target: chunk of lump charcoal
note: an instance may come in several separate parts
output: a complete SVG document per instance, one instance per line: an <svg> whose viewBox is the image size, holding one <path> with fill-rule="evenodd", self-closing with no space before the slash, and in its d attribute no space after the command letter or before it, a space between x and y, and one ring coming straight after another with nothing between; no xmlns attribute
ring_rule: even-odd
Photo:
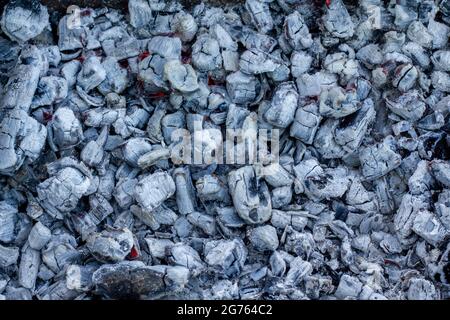
<svg viewBox="0 0 450 320"><path fill-rule="evenodd" d="M231 172L228 179L231 192L232 199L237 212L242 219L251 224L262 223L270 219L271 213L271 205L270 194L267 186L264 181L259 180L256 176L254 168L251 166L246 166Z"/></svg>
<svg viewBox="0 0 450 320"><path fill-rule="evenodd" d="M38 0L32 0L28 1L11 1L5 6L2 17L0 21L1 28L6 35L12 40L20 42L25 42L34 38L40 34L45 28L49 26L49 14L47 8L41 4Z"/></svg>
<svg viewBox="0 0 450 320"><path fill-rule="evenodd" d="M91 234L87 241L87 247L94 257L100 261L105 262L116 262L124 260L126 256L130 253L133 248L133 236L130 230L123 228L125 229L111 230L105 230L100 233L95 233Z"/></svg>
<svg viewBox="0 0 450 320"><path fill-rule="evenodd" d="M271 251L278 249L279 243L278 236L276 230L273 226L267 225L266 226L258 227L250 231L250 235L249 237L251 242L257 251L262 251L268 250Z"/></svg>
<svg viewBox="0 0 450 320"><path fill-rule="evenodd" d="M152 174L145 177L138 182L134 188L134 196L136 200L142 208L143 210L152 211L160 205L167 199L174 194L176 189L175 184L172 178L168 173L164 172L159 172Z"/></svg>
<svg viewBox="0 0 450 320"><path fill-rule="evenodd" d="M89 299L208 299L429 300L450 299L450 1L341 1L254 0L222 1L200 0L188 5L186 1L130 0L121 8L107 5L114 1L92 1L92 7L72 7L67 11L56 1L10 0L1 2L0 25L0 299L53 300Z"/></svg>

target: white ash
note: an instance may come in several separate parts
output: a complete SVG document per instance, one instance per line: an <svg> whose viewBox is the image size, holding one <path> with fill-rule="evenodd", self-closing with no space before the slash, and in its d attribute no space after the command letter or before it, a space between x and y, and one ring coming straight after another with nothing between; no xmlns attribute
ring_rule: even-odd
<svg viewBox="0 0 450 320"><path fill-rule="evenodd" d="M0 15L0 299L28 299L288 299L431 300L450 298L450 44L450 1L354 1L248 0L217 7L206 0L187 8L177 1L129 0L127 12L109 8L80 8L78 17L51 11L37 0L10 0ZM248 134L261 130L279 130L278 156L274 162L267 149L252 144L247 135L231 147L237 159L251 147L261 162L234 162L190 163L178 151L185 144L205 157L218 145L216 139L229 129L238 129ZM195 145L196 138L205 136L201 145Z"/></svg>

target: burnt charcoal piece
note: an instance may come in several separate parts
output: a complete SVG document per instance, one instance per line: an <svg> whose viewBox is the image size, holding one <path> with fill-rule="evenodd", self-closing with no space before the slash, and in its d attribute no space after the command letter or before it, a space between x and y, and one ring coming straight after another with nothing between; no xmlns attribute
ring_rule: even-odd
<svg viewBox="0 0 450 320"><path fill-rule="evenodd" d="M159 172L148 176L139 181L134 188L134 195L137 201L141 206L145 210L151 211L163 203L167 199L174 194L175 190L175 184L172 178L165 172Z"/></svg>
<svg viewBox="0 0 450 320"><path fill-rule="evenodd" d="M265 226L257 227L250 231L250 235L249 237L252 244L256 250L261 251L274 251L278 248L279 244L277 233L275 228L269 225Z"/></svg>
<svg viewBox="0 0 450 320"><path fill-rule="evenodd" d="M393 137L389 136L381 143L376 144L363 149L360 152L360 159L362 166L362 173L365 178L369 180L373 180L381 177L397 167L401 164L401 157L396 151Z"/></svg>
<svg viewBox="0 0 450 320"><path fill-rule="evenodd" d="M105 263L123 261L133 248L133 236L130 230L125 228L120 230L110 229L105 230L101 233L93 233L87 240L87 246L93 256L98 260Z"/></svg>
<svg viewBox="0 0 450 320"><path fill-rule="evenodd" d="M205 262L219 272L222 272L229 276L232 276L240 273L244 265L247 258L248 252L242 240L238 239L232 240L220 240L216 241L212 240L205 244L204 253L205 251Z"/></svg>
<svg viewBox="0 0 450 320"><path fill-rule="evenodd" d="M15 226L17 218L18 209L4 201L0 201L0 241L5 243L9 243L13 241L15 237Z"/></svg>
<svg viewBox="0 0 450 320"><path fill-rule="evenodd" d="M376 114L372 99L366 99L362 104L361 109L357 111L357 112L342 119L335 130L335 139L338 144L342 146L342 148L350 154L356 152L361 145L364 138L368 132L375 120Z"/></svg>
<svg viewBox="0 0 450 320"><path fill-rule="evenodd" d="M424 113L426 109L426 105L423 101L419 94L416 90L412 90L400 95L395 93L392 95L387 94L386 101L386 105L391 111L407 120L416 121L420 119Z"/></svg>
<svg viewBox="0 0 450 320"><path fill-rule="evenodd" d="M324 25L327 31L331 33L335 37L342 38L346 38L351 37L354 33L354 25L344 3L340 0L336 0L334 1L330 1L330 5L326 9L326 13L324 17Z"/></svg>
<svg viewBox="0 0 450 320"><path fill-rule="evenodd" d="M147 1L141 0L130 0L128 4L128 9L130 16L130 23L134 28L140 28L148 24L151 20L152 16L152 12L148 2Z"/></svg>
<svg viewBox="0 0 450 320"><path fill-rule="evenodd" d="M265 1L257 0L246 0L245 5L246 10L247 10L251 17L252 22L257 29L263 34L269 32L273 27L273 21L268 5Z"/></svg>
<svg viewBox="0 0 450 320"><path fill-rule="evenodd" d="M294 119L294 115L298 105L298 94L295 87L295 83L286 82L281 85L276 89L269 108L266 111L263 117L269 123L277 127L284 128L288 127Z"/></svg>
<svg viewBox="0 0 450 320"><path fill-rule="evenodd" d="M142 261L127 261L112 265L104 265L93 273L92 280L98 293L113 299L136 299L143 295L154 293L157 293L165 289L164 278L164 273L147 266Z"/></svg>
<svg viewBox="0 0 450 320"><path fill-rule="evenodd" d="M263 223L270 219L271 211L270 193L269 193L266 183L259 181L255 175L254 167L247 166L230 173L228 180L230 191L236 211L243 220L250 224Z"/></svg>
<svg viewBox="0 0 450 320"><path fill-rule="evenodd" d="M1 27L4 33L14 41L25 42L39 35L45 28L49 26L49 14L47 8L41 4L39 0L10 0L3 10L3 14L0 23Z"/></svg>
<svg viewBox="0 0 450 320"><path fill-rule="evenodd" d="M64 215L69 214L77 205L82 196L87 193L91 184L91 174L88 168L83 164L70 157L68 157L55 161L48 166L48 171L51 176L49 178L38 185L37 190L38 195L41 206L47 210L48 214L58 219L63 219Z"/></svg>

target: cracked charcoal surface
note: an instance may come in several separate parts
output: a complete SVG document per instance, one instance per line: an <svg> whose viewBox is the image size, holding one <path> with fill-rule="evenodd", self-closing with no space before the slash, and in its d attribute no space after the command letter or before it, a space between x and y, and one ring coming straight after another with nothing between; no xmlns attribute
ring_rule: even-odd
<svg viewBox="0 0 450 320"><path fill-rule="evenodd" d="M86 299L284 299L433 300L450 298L450 11L449 0L406 1L348 0L313 1L299 0L194 1L135 0L73 1L82 7L66 13L68 2L11 0L1 2L0 37L0 300L28 299L51 300ZM216 138L227 129L279 129L279 158L273 163L266 150L256 149L263 162L192 164L176 152L185 141L179 130L204 139L196 150L207 156L218 144ZM251 142L247 136L236 138L235 153L242 153Z"/></svg>

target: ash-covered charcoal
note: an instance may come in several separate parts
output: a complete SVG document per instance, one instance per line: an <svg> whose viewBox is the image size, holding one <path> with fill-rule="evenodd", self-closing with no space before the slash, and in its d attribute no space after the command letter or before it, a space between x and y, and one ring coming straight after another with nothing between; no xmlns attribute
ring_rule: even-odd
<svg viewBox="0 0 450 320"><path fill-rule="evenodd" d="M210 175L204 175L198 179L195 186L197 191L198 198L202 201L216 201L227 204L231 204L229 192L227 185L216 176Z"/></svg>
<svg viewBox="0 0 450 320"><path fill-rule="evenodd" d="M273 226L268 225L260 227L257 227L249 231L249 237L250 241L255 249L262 252L267 251L274 251L278 248L279 244L278 236L276 230Z"/></svg>
<svg viewBox="0 0 450 320"><path fill-rule="evenodd" d="M394 113L402 117L407 120L414 121L421 119L426 109L426 104L423 99L416 90L412 90L400 95L399 93L394 91L386 93L386 106Z"/></svg>
<svg viewBox="0 0 450 320"><path fill-rule="evenodd" d="M29 289L34 289L41 261L40 251L33 249L25 244L21 251L21 258L19 266L18 276L19 284L23 287Z"/></svg>
<svg viewBox="0 0 450 320"><path fill-rule="evenodd" d="M150 212L156 208L160 205L166 200L174 194L176 189L174 181L168 173L164 172L158 172L151 175L146 176L139 180L139 181L134 188L134 196L136 200L143 210L150 211Z"/></svg>
<svg viewBox="0 0 450 320"><path fill-rule="evenodd" d="M42 222L37 222L30 231L30 232L28 236L28 240L29 246L33 249L37 250L41 250L48 242L51 238L51 230L41 223Z"/></svg>
<svg viewBox="0 0 450 320"><path fill-rule="evenodd" d="M311 47L313 41L307 25L306 24L302 16L298 11L294 11L294 12L286 17L284 23L284 35L289 44L291 45L294 50L299 50Z"/></svg>
<svg viewBox="0 0 450 320"><path fill-rule="evenodd" d="M15 227L17 220L17 215L18 211L17 207L10 204L5 201L0 201L0 241L4 243L9 243L14 241L15 237Z"/></svg>
<svg viewBox="0 0 450 320"><path fill-rule="evenodd" d="M400 166L402 158L401 155L396 152L395 140L392 136L388 136L381 142L367 147L360 150L359 155L362 167L362 173L365 178L369 180L373 180L381 177L385 175L389 172Z"/></svg>
<svg viewBox="0 0 450 320"><path fill-rule="evenodd" d="M293 122L290 128L290 135L306 144L312 144L316 133L318 128L319 128L322 117L319 113L318 104L312 103L304 106L299 106L296 110L295 117Z"/></svg>
<svg viewBox="0 0 450 320"><path fill-rule="evenodd" d="M277 127L283 128L287 128L291 124L294 119L294 115L296 110L298 106L298 94L296 90L294 82L285 82L276 89L270 105L268 109L264 113L263 117L265 121Z"/></svg>
<svg viewBox="0 0 450 320"><path fill-rule="evenodd" d="M340 279L340 281L335 293L336 297L339 299L347 299L352 298L354 299L358 297L362 290L362 283L356 277L347 275L345 273Z"/></svg>
<svg viewBox="0 0 450 320"><path fill-rule="evenodd" d="M440 221L447 230L449 230L450 224L450 206L448 202L448 197L450 196L450 192L448 189L444 189L439 195L437 203L435 205L436 209L436 213Z"/></svg>
<svg viewBox="0 0 450 320"><path fill-rule="evenodd" d="M104 69L106 74L105 80L99 84L98 89L103 95L107 96L107 94L112 92L120 94L125 90L129 82L128 70L122 66L120 64L114 57L106 57L102 63Z"/></svg>
<svg viewBox="0 0 450 320"><path fill-rule="evenodd" d="M276 71L277 69L281 67L280 63L277 63L276 58L264 52L246 50L248 51L243 52L240 57L239 66L241 71L247 74L258 75L256 74L268 73Z"/></svg>
<svg viewBox="0 0 450 320"><path fill-rule="evenodd" d="M294 51L291 56L290 58L291 66L291 73L293 77L297 78L301 75L309 71L310 68L313 61L313 57L305 51Z"/></svg>
<svg viewBox="0 0 450 320"><path fill-rule="evenodd" d="M198 70L202 72L212 71L218 69L222 66L222 55L221 57L219 42L213 38L208 35L204 34L197 37L197 41L192 45L192 63L194 67Z"/></svg>
<svg viewBox="0 0 450 320"><path fill-rule="evenodd" d="M30 163L37 159L44 147L47 136L47 131L44 125L40 124L37 120L31 117L24 111L19 109L15 109L7 114L0 123L0 157L2 160L0 163L0 174L12 175L25 163Z"/></svg>
<svg viewBox="0 0 450 320"><path fill-rule="evenodd" d="M360 107L360 103L358 99L356 91L352 90L350 91L346 91L340 87L333 87L328 90L322 91L320 98L319 111L322 116L334 118L341 118L351 114L357 111Z"/></svg>
<svg viewBox="0 0 450 320"><path fill-rule="evenodd" d="M354 33L355 26L344 4L341 0L336 0L334 1L330 1L330 4L326 6L326 13L323 18L324 20L324 25L326 29L333 37L342 38L347 38L351 37Z"/></svg>
<svg viewBox="0 0 450 320"><path fill-rule="evenodd" d="M450 92L450 77L447 72L438 71L434 71L431 75L431 83L433 87L437 90L439 90L447 93Z"/></svg>
<svg viewBox="0 0 450 320"><path fill-rule="evenodd" d="M138 162L141 156L145 155L152 150L152 145L144 138L129 138L122 147L122 152L124 161L128 164L133 167L138 167Z"/></svg>
<svg viewBox="0 0 450 320"><path fill-rule="evenodd" d="M212 240L207 242L204 247L205 262L217 272L222 273L230 277L239 275L244 267L248 255L248 251L245 246L242 240L238 239L232 240Z"/></svg>
<svg viewBox="0 0 450 320"><path fill-rule="evenodd" d="M148 2L144 0L130 0L128 3L128 9L130 17L130 23L133 27L137 28L141 28L149 24L152 18L152 11L150 6Z"/></svg>
<svg viewBox="0 0 450 320"><path fill-rule="evenodd" d="M315 97L320 96L321 92L325 90L329 89L335 86L337 79L336 75L328 72L324 70L325 71L319 71L313 74L304 73L299 76L296 81L300 97Z"/></svg>
<svg viewBox="0 0 450 320"><path fill-rule="evenodd" d="M171 23L172 29L179 34L180 39L184 42L189 42L193 40L198 30L198 24L194 17L188 12L181 11L175 14Z"/></svg>
<svg viewBox="0 0 450 320"><path fill-rule="evenodd" d="M82 126L79 120L71 109L63 107L57 109L48 125L48 137L50 146L56 151L70 148L80 143L84 139Z"/></svg>
<svg viewBox="0 0 450 320"><path fill-rule="evenodd" d="M419 212L413 223L412 230L426 241L431 244L437 247L442 243L448 238L450 234L448 230L444 227L439 219L432 212L426 211L419 211Z"/></svg>
<svg viewBox="0 0 450 320"><path fill-rule="evenodd" d="M166 254L169 262L174 265L181 266L188 268L194 275L200 274L205 268L204 264L197 251L191 247L187 245L181 243L177 243L169 248Z"/></svg>
<svg viewBox="0 0 450 320"><path fill-rule="evenodd" d="M197 206L195 196L195 190L192 181L190 172L188 167L174 169L173 177L176 187L176 199L177 205L179 209L179 213L183 215L190 214L194 212Z"/></svg>
<svg viewBox="0 0 450 320"><path fill-rule="evenodd" d="M270 194L267 185L256 176L254 168L251 166L246 166L231 172L228 177L228 182L231 195L235 208L240 217L248 223L253 224L262 223L268 221L271 215L271 203Z"/></svg>
<svg viewBox="0 0 450 320"><path fill-rule="evenodd" d="M125 228L116 230L111 228L100 233L93 233L87 240L87 247L93 256L98 260L105 263L123 261L133 248L133 235L130 230Z"/></svg>
<svg viewBox="0 0 450 320"><path fill-rule="evenodd" d="M201 0L189 5L183 0L127 0L122 8L95 4L95 8L71 6L65 15L55 11L56 2L11 0L2 8L0 25L0 299L54 300L85 299L260 299L434 300L449 298L450 232L450 2L438 0L415 1L277 0L215 1Z"/></svg>
<svg viewBox="0 0 450 320"><path fill-rule="evenodd" d="M444 185L446 188L450 188L450 161L434 160L436 161L432 161L430 165L434 178Z"/></svg>
<svg viewBox="0 0 450 320"><path fill-rule="evenodd" d="M34 38L44 31L44 29L49 27L49 14L47 8L41 4L39 0L12 0L5 6L0 23L2 31L13 41L21 42L25 42Z"/></svg>
<svg viewBox="0 0 450 320"><path fill-rule="evenodd" d="M5 268L11 265L16 265L18 260L19 254L19 248L17 247L7 247L0 245L0 266L1 268Z"/></svg>
<svg viewBox="0 0 450 320"><path fill-rule="evenodd" d="M248 12L251 18L251 21L258 31L264 34L270 31L274 26L274 24L269 7L266 1L260 0L246 0L245 4L245 8Z"/></svg>
<svg viewBox="0 0 450 320"><path fill-rule="evenodd" d="M349 116L342 119L335 130L335 141L349 154L356 152L361 145L363 140L367 133L371 128L375 120L376 114L372 99L367 99L363 101L361 109L352 115Z"/></svg>
<svg viewBox="0 0 450 320"><path fill-rule="evenodd" d="M315 159L311 159L302 162L293 168L297 179L295 187L295 193L304 193L313 200L319 201L322 199L339 198L346 192L349 186L350 182L348 175L347 169L340 167L333 169L331 168L323 169Z"/></svg>
<svg viewBox="0 0 450 320"><path fill-rule="evenodd" d="M416 67L410 64L402 64L396 68L394 72L394 76L392 81L392 85L397 88L401 92L405 92L413 88L418 77L418 72Z"/></svg>
<svg viewBox="0 0 450 320"><path fill-rule="evenodd" d="M236 103L241 104L252 102L255 98L257 94L257 87L259 84L257 80L254 76L245 74L240 71L235 72L230 74L226 77L226 88L231 100Z"/></svg>
<svg viewBox="0 0 450 320"><path fill-rule="evenodd" d="M100 169L102 164L104 163L107 157L103 149L107 141L108 137L108 132L106 125L101 131L96 140L92 140L87 143L81 151L80 156L81 160L87 165L95 168Z"/></svg>
<svg viewBox="0 0 450 320"><path fill-rule="evenodd" d="M28 112L30 107L39 82L39 77L47 72L48 68L48 61L43 52L33 45L26 45L22 48L15 67L11 70L11 74L7 82L2 81L2 88L3 86L0 108L0 114L4 115L6 111L12 110L16 111L21 109L26 112Z"/></svg>
<svg viewBox="0 0 450 320"><path fill-rule="evenodd" d="M305 211L290 211L272 210L271 224L278 229L284 231L288 227L298 231L302 231L308 223L308 213Z"/></svg>
<svg viewBox="0 0 450 320"><path fill-rule="evenodd" d="M73 264L69 265L66 271L66 289L73 290L77 292L87 292L91 290L93 286L92 279L93 273L97 270L97 266L95 263L91 263L84 266L77 265Z"/></svg>
<svg viewBox="0 0 450 320"><path fill-rule="evenodd" d="M423 279L418 278L414 278L410 280L410 284L408 290L407 296L408 300L436 300L437 298L436 294L437 295L435 287L430 281Z"/></svg>
<svg viewBox="0 0 450 320"><path fill-rule="evenodd" d="M106 78L106 73L105 69L101 63L100 59L94 55L86 59L83 63L77 77L77 85L87 92L93 89L102 83Z"/></svg>
<svg viewBox="0 0 450 320"><path fill-rule="evenodd" d="M39 82L32 104L32 108L51 105L54 103L58 103L62 101L67 97L68 89L67 80L62 77L50 76L48 77L42 77Z"/></svg>
<svg viewBox="0 0 450 320"><path fill-rule="evenodd" d="M177 90L183 93L189 93L194 91L198 89L199 87L197 80L197 76L196 72L191 65L187 64L183 64L177 60L172 60L165 63L164 68L164 78L168 80L171 85L173 89Z"/></svg>
<svg viewBox="0 0 450 320"><path fill-rule="evenodd" d="M47 168L50 177L37 186L36 190L40 204L46 211L51 216L58 219L63 219L66 214L70 214L72 210L76 209L78 202L88 191L91 184L92 175L88 168L83 163L77 162L73 157L66 157L49 164Z"/></svg>

